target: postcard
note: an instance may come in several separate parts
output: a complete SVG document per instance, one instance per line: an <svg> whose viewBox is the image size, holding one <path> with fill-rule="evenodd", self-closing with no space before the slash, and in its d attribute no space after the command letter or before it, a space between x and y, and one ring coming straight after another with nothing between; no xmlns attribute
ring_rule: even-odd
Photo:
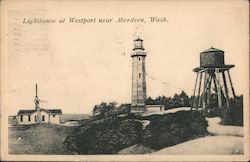
<svg viewBox="0 0 250 162"><path fill-rule="evenodd" d="M249 161L249 1L243 0L235 1L231 0L203 1L191 0L167 1L131 0L96 0L92 1L84 0L1 0L1 160L6 161Z"/></svg>

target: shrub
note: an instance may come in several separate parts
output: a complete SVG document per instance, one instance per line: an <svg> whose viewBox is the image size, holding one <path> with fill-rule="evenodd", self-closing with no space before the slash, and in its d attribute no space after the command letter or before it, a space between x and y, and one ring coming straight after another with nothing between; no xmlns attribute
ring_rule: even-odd
<svg viewBox="0 0 250 162"><path fill-rule="evenodd" d="M118 118L110 118L104 120L92 122L88 124L81 127L70 136L66 138L65 143L70 150L82 154L115 154L120 150L127 147L135 144L139 142L139 139L142 128L142 124L140 122L130 119L122 120Z"/></svg>
<svg viewBox="0 0 250 162"><path fill-rule="evenodd" d="M80 127L76 130L71 135L67 137L64 143L70 151L76 152L79 154L115 154L123 149L137 144L145 146L151 149L156 150L173 145L195 138L204 136L208 133L206 129L208 126L204 116L198 111L179 111L179 112L168 114L162 115L140 116L127 116L126 118L110 117L106 119L103 119L92 121ZM150 124L143 130L140 120L149 120ZM129 119L129 117L133 117L134 119Z"/></svg>
<svg viewBox="0 0 250 162"><path fill-rule="evenodd" d="M204 136L208 133L206 129L208 125L206 120L205 119L205 118L200 112L196 111L178 111L180 112L170 114L166 114L163 118L159 118L159 121L154 118L146 128L143 133L142 138L142 144L156 150L166 147L178 144L179 143L195 138L199 137Z"/></svg>
<svg viewBox="0 0 250 162"><path fill-rule="evenodd" d="M242 96L238 97L234 100L233 100L231 105L229 109L225 108L227 107L225 105L222 109L222 119L221 124L228 125L232 125L243 126L243 96L241 95Z"/></svg>

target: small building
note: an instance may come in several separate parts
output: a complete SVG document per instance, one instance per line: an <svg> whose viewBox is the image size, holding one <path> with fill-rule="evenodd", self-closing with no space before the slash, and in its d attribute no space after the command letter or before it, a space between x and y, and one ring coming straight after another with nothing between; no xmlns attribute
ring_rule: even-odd
<svg viewBox="0 0 250 162"><path fill-rule="evenodd" d="M61 119L62 111L59 109L40 109L39 111L35 110L20 110L17 115L16 118L19 126L20 125L26 125L40 123L46 123L57 124L61 124ZM38 119L41 118L40 120Z"/></svg>
<svg viewBox="0 0 250 162"><path fill-rule="evenodd" d="M27 125L39 123L46 123L57 124L61 124L61 117L62 113L61 109L46 109L40 108L40 104L41 100L39 99L37 93L38 95L37 83L36 86L36 94L34 102L35 102L35 109L23 110L19 110L16 116L15 117L16 120L18 125Z"/></svg>
<svg viewBox="0 0 250 162"><path fill-rule="evenodd" d="M146 105L146 113L150 113L159 112L164 110L164 106L162 105Z"/></svg>

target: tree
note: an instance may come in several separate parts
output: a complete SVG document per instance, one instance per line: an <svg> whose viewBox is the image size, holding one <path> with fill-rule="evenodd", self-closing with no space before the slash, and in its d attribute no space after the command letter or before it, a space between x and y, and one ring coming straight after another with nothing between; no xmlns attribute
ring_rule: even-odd
<svg viewBox="0 0 250 162"><path fill-rule="evenodd" d="M162 101L162 97L160 96L158 96L154 101L154 105L161 105Z"/></svg>
<svg viewBox="0 0 250 162"><path fill-rule="evenodd" d="M129 103L124 103L119 106L117 106L117 102L113 102L107 103L103 102L99 105L95 105L93 109L93 115L95 118L99 118L114 117L122 114L125 115L130 113L131 109L131 104Z"/></svg>
<svg viewBox="0 0 250 162"><path fill-rule="evenodd" d="M121 113L125 114L129 114L131 110L131 104L125 103L126 104L121 104L119 107L119 108L121 111Z"/></svg>
<svg viewBox="0 0 250 162"><path fill-rule="evenodd" d="M173 98L169 98L168 102L165 104L165 109L169 109L174 108L175 104L175 100L174 102Z"/></svg>
<svg viewBox="0 0 250 162"><path fill-rule="evenodd" d="M173 105L174 108L180 107L181 100L178 94L175 94L173 99L174 103L174 107Z"/></svg>
<svg viewBox="0 0 250 162"><path fill-rule="evenodd" d="M145 102L147 106L148 105L154 105L154 100L150 97L148 97Z"/></svg>
<svg viewBox="0 0 250 162"><path fill-rule="evenodd" d="M112 102L108 104L105 102L103 102L99 105L95 105L93 111L93 115L96 116L104 117L106 113L107 113L112 110L115 109L115 108L117 104L116 102Z"/></svg>
<svg viewBox="0 0 250 162"><path fill-rule="evenodd" d="M180 102L181 103L179 103L181 107L185 107L190 106L189 102L189 98L187 94L183 91L182 91L179 96Z"/></svg>
<svg viewBox="0 0 250 162"><path fill-rule="evenodd" d="M176 93L173 97L168 97L162 96L161 99L162 104L165 106L165 109L177 108L178 107L187 107L191 105L191 101L190 103L191 100L187 94L183 91L179 94Z"/></svg>

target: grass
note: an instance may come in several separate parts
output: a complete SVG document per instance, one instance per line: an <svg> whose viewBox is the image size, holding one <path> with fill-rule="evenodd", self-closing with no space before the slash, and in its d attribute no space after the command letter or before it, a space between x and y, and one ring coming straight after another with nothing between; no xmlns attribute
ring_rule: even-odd
<svg viewBox="0 0 250 162"><path fill-rule="evenodd" d="M65 146L63 143L67 135L72 133L75 128L73 127L67 127L59 125L45 124L36 124L34 125L25 126L19 127L9 127L9 153L12 154L66 154L73 154L75 153L69 151Z"/></svg>

